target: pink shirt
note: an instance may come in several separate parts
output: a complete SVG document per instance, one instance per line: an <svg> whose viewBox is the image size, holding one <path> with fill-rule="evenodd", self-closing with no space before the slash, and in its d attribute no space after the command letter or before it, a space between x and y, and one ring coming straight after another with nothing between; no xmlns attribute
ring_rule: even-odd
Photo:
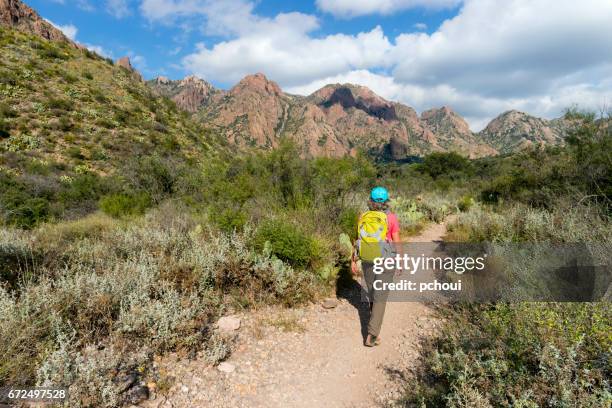
<svg viewBox="0 0 612 408"><path fill-rule="evenodd" d="M392 239L392 234L396 233L400 231L400 227L398 219L396 215L396 214L390 212L388 213L387 214L387 240L391 241Z"/></svg>

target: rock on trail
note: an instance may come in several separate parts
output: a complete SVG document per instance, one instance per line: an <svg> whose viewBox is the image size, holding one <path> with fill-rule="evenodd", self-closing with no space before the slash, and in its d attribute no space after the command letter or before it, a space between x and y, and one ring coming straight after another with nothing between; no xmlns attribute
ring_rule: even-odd
<svg viewBox="0 0 612 408"><path fill-rule="evenodd" d="M238 320L236 349L229 359L213 368L203 359L188 360L173 356L166 357L159 363L160 371L176 381L165 394L139 404L145 407L346 407L371 407L399 396L403 385L393 373L409 371L419 364L421 338L432 335L438 324L429 305L413 302L389 302L381 334L382 344L373 348L363 347L363 329L367 315L367 306L360 302L359 288L356 286L338 299L326 299L322 303L292 310L274 307L221 319L218 325L235 327ZM436 224L427 229L419 236L410 238L412 242L438 241L446 231L446 224Z"/></svg>

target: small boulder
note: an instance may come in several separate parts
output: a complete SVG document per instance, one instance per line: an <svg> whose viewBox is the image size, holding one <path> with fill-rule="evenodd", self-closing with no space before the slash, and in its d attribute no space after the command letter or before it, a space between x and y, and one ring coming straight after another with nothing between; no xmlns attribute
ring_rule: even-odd
<svg viewBox="0 0 612 408"><path fill-rule="evenodd" d="M338 303L337 299L330 298L326 298L322 303L322 307L326 309L331 309L337 307Z"/></svg>
<svg viewBox="0 0 612 408"><path fill-rule="evenodd" d="M134 373L131 373L126 375L120 380L118 390L121 394L129 389L136 383L138 379L138 375Z"/></svg>
<svg viewBox="0 0 612 408"><path fill-rule="evenodd" d="M241 325L241 319L231 316L226 316L219 319L218 324L219 331L225 333L229 333L235 331L239 329Z"/></svg>
<svg viewBox="0 0 612 408"><path fill-rule="evenodd" d="M225 373L231 373L235 370L235 366L233 364L226 362L221 362L217 367L218 370Z"/></svg>
<svg viewBox="0 0 612 408"><path fill-rule="evenodd" d="M149 398L149 389L145 386L139 385L132 388L127 392L126 399L129 403L133 404L137 404Z"/></svg>

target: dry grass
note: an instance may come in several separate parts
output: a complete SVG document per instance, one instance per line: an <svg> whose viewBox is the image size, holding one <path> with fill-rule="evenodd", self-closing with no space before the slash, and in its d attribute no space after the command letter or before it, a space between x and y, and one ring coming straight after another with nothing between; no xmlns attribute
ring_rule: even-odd
<svg viewBox="0 0 612 408"><path fill-rule="evenodd" d="M0 289L0 384L68 384L71 390L71 405L111 406L122 398L117 384L108 379L110 372L148 364L153 352L201 350L213 364L226 358L232 346L224 340L211 335L210 326L227 304L234 304L238 298L243 306L276 303L294 305L308 300L321 289L316 276L308 271L295 270L279 260L255 252L247 245L249 230L241 234L224 235L201 227L195 218L163 208L136 222L114 221L102 215L96 215L74 222L45 226L30 232L0 229L0 257L15 260L17 273L10 287ZM299 330L297 322L288 317L273 322L285 330Z"/></svg>

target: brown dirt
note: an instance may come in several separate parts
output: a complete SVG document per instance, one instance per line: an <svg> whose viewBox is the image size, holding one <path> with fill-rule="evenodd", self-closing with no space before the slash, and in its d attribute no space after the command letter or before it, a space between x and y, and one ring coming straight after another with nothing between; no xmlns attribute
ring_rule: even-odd
<svg viewBox="0 0 612 408"><path fill-rule="evenodd" d="M165 377L174 380L169 392L143 404L148 407L368 407L379 405L398 396L402 387L401 377L419 364L419 344L423 337L432 335L439 322L433 317L433 309L424 304L413 302L389 302L381 335L382 345L372 348L363 347L363 327L368 311L356 296L339 297L337 308L325 309L319 304L293 310L270 308L241 315L242 325L239 331L236 349L228 361L237 368L230 374L222 373L201 359L189 361L172 356L158 362L158 368ZM420 235L410 238L409 242L424 242L441 240L446 231L446 223L428 226Z"/></svg>

